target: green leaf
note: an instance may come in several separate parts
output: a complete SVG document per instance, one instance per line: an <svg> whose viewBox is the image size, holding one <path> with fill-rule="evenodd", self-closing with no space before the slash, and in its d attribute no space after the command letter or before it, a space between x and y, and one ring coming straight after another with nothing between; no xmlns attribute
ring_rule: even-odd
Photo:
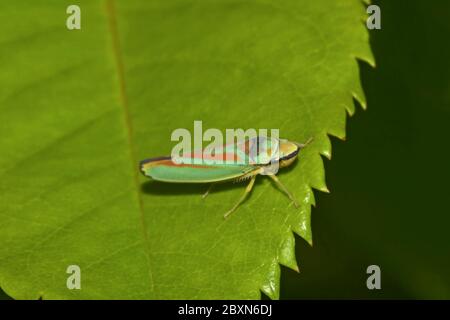
<svg viewBox="0 0 450 320"><path fill-rule="evenodd" d="M272 298L279 297L280 264L296 269L294 231L311 243L310 206L315 203L311 188L326 191L321 155L331 157L330 134L344 139L346 113L354 113L353 96L365 105L360 84L356 57L373 63L364 22L365 8L359 0L325 1L292 0L152 1L77 1L81 9L81 30L66 30L67 7L72 1L29 1L2 2L0 6L2 29L0 36L0 99L1 103L0 156L0 286L13 298L156 298L221 299L260 298L260 290ZM200 196L208 187L156 183L138 175L138 160L171 153L170 133L177 128L193 129L193 120L203 120L203 128L278 128L282 137L302 142L313 136L315 141L303 151L296 165L281 172L279 177L302 203L298 210L263 176L259 177L251 196L228 220L222 216L238 199L245 186L241 184L221 185L205 199ZM68 265L78 265L81 269L81 290L67 290Z"/></svg>

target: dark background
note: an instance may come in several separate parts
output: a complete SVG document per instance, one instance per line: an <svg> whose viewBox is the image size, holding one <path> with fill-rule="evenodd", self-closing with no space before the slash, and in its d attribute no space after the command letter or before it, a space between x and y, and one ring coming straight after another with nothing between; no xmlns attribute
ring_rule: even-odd
<svg viewBox="0 0 450 320"><path fill-rule="evenodd" d="M449 166L450 92L450 1L391 1L372 1L381 7L381 30L371 30L371 45L377 64L375 69L362 62L360 63L361 77L368 104L368 111L357 110L356 115L348 120L346 143L333 138L333 160L325 162L327 182L331 195L315 192L317 207L312 209L313 248L309 247L302 239L297 238L297 257L301 271L300 275L286 268L282 271L281 298L417 298L450 299L450 224L449 195L450 173ZM366 267L372 263L381 267L381 290L369 291L366 286Z"/></svg>
<svg viewBox="0 0 450 320"><path fill-rule="evenodd" d="M377 64L375 70L361 61L360 66L362 83L367 96L368 110L364 112L359 109L348 122L346 143L333 138L333 160L325 162L327 181L331 194L316 193L317 207L312 210L312 216L314 247L297 237L297 257L301 271L300 275L282 267L281 299L310 298L450 298L450 211L448 207L450 175L449 165L450 91L450 1L410 1L392 0L373 2L381 7L381 30L371 30L371 44ZM373 263L381 267L381 290L368 290L366 286L366 268ZM0 298L8 298L1 290Z"/></svg>

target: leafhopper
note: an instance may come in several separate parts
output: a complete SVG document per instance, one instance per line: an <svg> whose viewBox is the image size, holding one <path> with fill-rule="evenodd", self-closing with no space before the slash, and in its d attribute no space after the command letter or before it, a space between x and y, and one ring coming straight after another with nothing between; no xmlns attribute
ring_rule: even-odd
<svg viewBox="0 0 450 320"><path fill-rule="evenodd" d="M204 199L209 193L213 185L217 183L233 181L243 181L250 180L243 194L229 211L224 214L225 219L238 208L245 200L252 189L257 175L266 175L286 194L296 207L300 206L293 195L281 182L276 175L278 168L283 168L291 165L296 159L301 149L311 142L312 138L303 144L283 139L278 139L259 136L253 138L249 138L237 143L228 144L214 150L214 154L205 155L203 151L186 154L176 158L168 156L146 159L140 162L140 171L146 176L156 181L171 183L197 183L212 184L203 196Z"/></svg>

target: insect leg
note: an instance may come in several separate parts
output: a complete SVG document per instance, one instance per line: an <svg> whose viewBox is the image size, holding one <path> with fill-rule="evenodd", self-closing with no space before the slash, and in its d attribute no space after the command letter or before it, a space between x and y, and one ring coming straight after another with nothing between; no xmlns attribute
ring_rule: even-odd
<svg viewBox="0 0 450 320"><path fill-rule="evenodd" d="M203 199L207 197L211 190L213 189L214 183L213 184L212 182L207 190L202 196Z"/></svg>
<svg viewBox="0 0 450 320"><path fill-rule="evenodd" d="M289 198L294 204L297 209L299 206L298 202L297 201L289 191L281 182L275 175L268 175L275 183Z"/></svg>
<svg viewBox="0 0 450 320"><path fill-rule="evenodd" d="M253 175L249 183L246 188L244 193L239 200L229 211L225 213L224 218L226 218L237 209L239 205L243 202L251 191L253 187L256 177L256 175Z"/></svg>

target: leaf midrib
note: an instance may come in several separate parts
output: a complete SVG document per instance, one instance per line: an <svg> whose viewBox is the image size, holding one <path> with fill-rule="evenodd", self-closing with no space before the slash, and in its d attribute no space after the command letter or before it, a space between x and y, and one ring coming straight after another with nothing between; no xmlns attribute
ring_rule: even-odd
<svg viewBox="0 0 450 320"><path fill-rule="evenodd" d="M118 32L117 13L114 0L105 0L106 12L108 23L108 28L111 37L113 56L119 84L119 103L122 107L124 118L124 124L126 128L126 132L129 152L129 156L131 163L131 167L140 215L141 225L147 261L150 291L154 292L154 283L150 259L150 244L148 236L147 227L144 215L142 196L139 187L138 173L135 164L137 163L135 150L132 139L133 135L133 130L126 90L123 59L120 41Z"/></svg>

